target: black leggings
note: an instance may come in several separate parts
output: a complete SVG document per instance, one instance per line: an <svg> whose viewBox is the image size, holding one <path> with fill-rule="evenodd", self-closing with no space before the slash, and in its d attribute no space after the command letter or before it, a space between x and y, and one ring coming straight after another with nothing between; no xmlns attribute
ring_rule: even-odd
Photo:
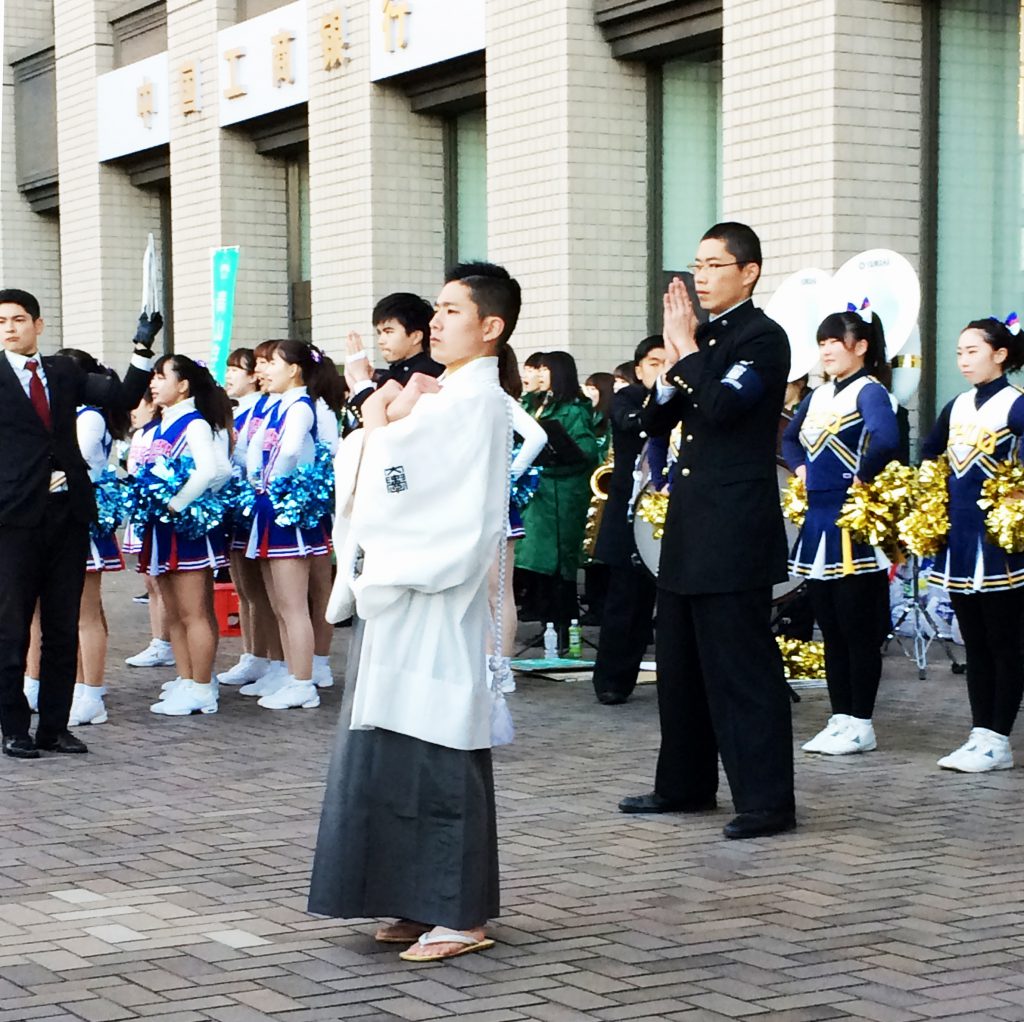
<svg viewBox="0 0 1024 1022"><path fill-rule="evenodd" d="M972 714L973 726L991 730L1001 735L1009 735L1020 706L1024 689L1024 663L1021 646L1022 612L1024 608L1024 589L1019 588L1000 592L949 595L964 639L967 662L967 685Z"/></svg>
<svg viewBox="0 0 1024 1022"><path fill-rule="evenodd" d="M881 647L891 626L887 573L881 570L827 580L809 580L808 595L825 644L825 661L828 689L833 713L850 715L862 719L871 719L881 676Z"/></svg>

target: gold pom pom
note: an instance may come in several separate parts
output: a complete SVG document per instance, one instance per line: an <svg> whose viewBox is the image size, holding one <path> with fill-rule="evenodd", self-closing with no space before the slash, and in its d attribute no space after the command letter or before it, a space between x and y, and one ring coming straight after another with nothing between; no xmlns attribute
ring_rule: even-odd
<svg viewBox="0 0 1024 1022"><path fill-rule="evenodd" d="M898 523L910 511L913 485L916 474L913 468L894 461L888 464L870 483L856 482L851 486L836 523L840 528L848 530L852 539L857 542L881 548L891 560L899 559Z"/></svg>
<svg viewBox="0 0 1024 1022"><path fill-rule="evenodd" d="M823 641L804 641L776 635L776 641L782 654L785 678L789 680L798 679L822 680L826 678Z"/></svg>
<svg viewBox="0 0 1024 1022"><path fill-rule="evenodd" d="M635 514L642 520L653 526L653 538L659 540L663 536L669 500L669 494L647 491L641 495Z"/></svg>
<svg viewBox="0 0 1024 1022"><path fill-rule="evenodd" d="M1024 553L1024 466L1016 462L1003 462L998 465L993 475L982 484L982 497L977 501L978 507L987 512L985 522L989 541L1009 553Z"/></svg>
<svg viewBox="0 0 1024 1022"><path fill-rule="evenodd" d="M805 482L797 476L793 475L782 495L781 504L784 516L798 526L802 526L808 507L808 502Z"/></svg>
<svg viewBox="0 0 1024 1022"><path fill-rule="evenodd" d="M899 540L905 548L918 557L933 557L939 552L949 531L947 478L949 472L948 461L944 455L936 459L923 462L917 471L913 486L911 508L898 523Z"/></svg>

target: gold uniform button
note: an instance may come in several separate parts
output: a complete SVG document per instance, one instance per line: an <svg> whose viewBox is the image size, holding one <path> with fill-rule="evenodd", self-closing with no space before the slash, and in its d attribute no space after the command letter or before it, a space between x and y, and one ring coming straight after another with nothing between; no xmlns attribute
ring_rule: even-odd
<svg viewBox="0 0 1024 1022"><path fill-rule="evenodd" d="M687 434L686 438L687 442L692 442L693 438L692 434Z"/></svg>
<svg viewBox="0 0 1024 1022"><path fill-rule="evenodd" d="M680 473L684 476L689 476L690 474L690 469L688 468L683 468Z"/></svg>
<svg viewBox="0 0 1024 1022"><path fill-rule="evenodd" d="M717 340L713 338L709 340L709 346L715 346Z"/></svg>
<svg viewBox="0 0 1024 1022"><path fill-rule="evenodd" d="M673 378L673 382L681 387L685 386L684 382L681 377L677 375Z"/></svg>

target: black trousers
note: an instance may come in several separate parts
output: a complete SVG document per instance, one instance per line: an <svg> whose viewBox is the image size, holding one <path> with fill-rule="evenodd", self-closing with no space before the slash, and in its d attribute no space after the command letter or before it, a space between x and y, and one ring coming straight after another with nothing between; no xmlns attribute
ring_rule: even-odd
<svg viewBox="0 0 1024 1022"><path fill-rule="evenodd" d="M771 591L767 587L743 592L683 596L659 588L656 639L661 743L654 791L672 801L703 801L717 794L719 753L722 759L737 812L794 810L791 704L779 650L771 631Z"/></svg>
<svg viewBox="0 0 1024 1022"><path fill-rule="evenodd" d="M1002 735L1009 735L1020 707L1024 690L1024 665L1021 648L1022 613L1024 609L1024 589L1019 588L999 592L968 594L949 594L964 639L967 664L967 683L973 726L988 729Z"/></svg>
<svg viewBox="0 0 1024 1022"><path fill-rule="evenodd" d="M655 580L643 569L632 567L610 566L609 581L599 636L593 679L595 694L628 697L635 687L640 666L652 635L652 621L657 592Z"/></svg>
<svg viewBox="0 0 1024 1022"><path fill-rule="evenodd" d="M0 726L5 736L24 736L29 734L31 714L22 688L32 619L37 600L40 606L42 638L37 736L56 737L67 729L77 667L79 606L83 587L89 538L88 525L73 518L67 493L50 496L44 522L33 528L0 526Z"/></svg>
<svg viewBox="0 0 1024 1022"><path fill-rule="evenodd" d="M832 713L849 715L861 719L871 719L880 682L882 667L881 647L891 626L887 573L882 570L827 580L808 580L808 592L815 618L821 631L825 646L825 664Z"/></svg>

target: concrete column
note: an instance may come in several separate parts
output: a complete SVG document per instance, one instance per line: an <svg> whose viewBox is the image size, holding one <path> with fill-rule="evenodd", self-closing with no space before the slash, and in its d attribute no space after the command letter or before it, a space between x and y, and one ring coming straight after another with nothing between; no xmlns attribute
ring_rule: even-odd
<svg viewBox="0 0 1024 1022"><path fill-rule="evenodd" d="M493 260L505 263L524 286L524 309L514 344L521 356L535 349L563 348L574 352L583 373L617 364L647 332L647 117L645 68L615 60L596 26L590 0L491 2L487 6L489 255Z"/></svg>

